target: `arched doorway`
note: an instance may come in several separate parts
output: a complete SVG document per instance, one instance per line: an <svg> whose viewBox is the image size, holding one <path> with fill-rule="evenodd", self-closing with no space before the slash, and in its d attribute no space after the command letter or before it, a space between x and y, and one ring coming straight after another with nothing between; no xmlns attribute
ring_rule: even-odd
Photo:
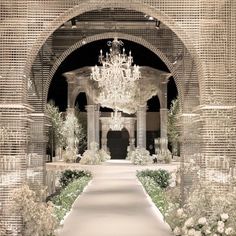
<svg viewBox="0 0 236 236"><path fill-rule="evenodd" d="M155 140L156 139L160 137L160 104L158 96L156 95L147 101L147 114L146 125L147 129L146 136L146 147L148 151L149 149L150 154L154 154L155 152L155 148L154 144Z"/></svg>
<svg viewBox="0 0 236 236"><path fill-rule="evenodd" d="M107 135L107 142L108 150L110 151L111 159L125 159L127 155L127 148L129 144L129 134L128 132L125 128L120 131L114 131L110 130Z"/></svg>

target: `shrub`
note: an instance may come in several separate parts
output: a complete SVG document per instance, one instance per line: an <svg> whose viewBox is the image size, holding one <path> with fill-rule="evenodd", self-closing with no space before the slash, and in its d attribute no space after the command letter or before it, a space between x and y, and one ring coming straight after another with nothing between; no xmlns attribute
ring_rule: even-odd
<svg viewBox="0 0 236 236"><path fill-rule="evenodd" d="M84 170L64 170L66 171L62 172L60 177L59 182L62 188L64 188L70 183L76 179L86 176L89 177L91 177L91 172Z"/></svg>
<svg viewBox="0 0 236 236"><path fill-rule="evenodd" d="M145 177L147 176L151 178L157 183L160 188L167 188L169 185L171 177L170 173L167 171L162 169L156 170L150 170L146 169L148 170L138 171L137 175L141 177Z"/></svg>
<svg viewBox="0 0 236 236"><path fill-rule="evenodd" d="M168 203L165 197L165 194L161 187L154 181L154 179L149 176L138 176L138 177L140 181L151 198L153 202L157 207L163 215L164 215L168 208Z"/></svg>
<svg viewBox="0 0 236 236"><path fill-rule="evenodd" d="M18 212L21 215L23 224L22 235L27 236L35 235L42 236L49 235L53 235L53 233L57 223L56 219L54 216L54 210L52 205L50 202L46 203L42 201L43 197L44 191L40 191L37 193L30 189L28 185L23 185L22 187L13 191L12 199L14 203L13 210Z"/></svg>
<svg viewBox="0 0 236 236"><path fill-rule="evenodd" d="M72 205L78 196L81 194L85 187L91 179L91 177L87 176L85 176L75 180L67 185L66 188L61 191L61 193L53 198L52 199L52 203L53 201L56 216L59 222L63 222L62 221L67 213L69 212L72 206Z"/></svg>

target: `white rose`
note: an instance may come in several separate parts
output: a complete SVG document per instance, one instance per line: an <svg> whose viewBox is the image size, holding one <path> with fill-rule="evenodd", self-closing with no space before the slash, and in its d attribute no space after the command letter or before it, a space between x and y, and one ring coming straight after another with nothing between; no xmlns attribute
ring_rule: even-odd
<svg viewBox="0 0 236 236"><path fill-rule="evenodd" d="M218 225L217 230L219 233L223 233L224 231L224 227L219 226Z"/></svg>
<svg viewBox="0 0 236 236"><path fill-rule="evenodd" d="M184 213L183 209L181 208L177 210L177 216L182 217Z"/></svg>
<svg viewBox="0 0 236 236"><path fill-rule="evenodd" d="M195 229L191 229L188 231L188 235L191 236L195 236L195 231L196 233Z"/></svg>
<svg viewBox="0 0 236 236"><path fill-rule="evenodd" d="M194 236L202 236L202 235L201 231L195 231L195 232Z"/></svg>
<svg viewBox="0 0 236 236"><path fill-rule="evenodd" d="M201 217L198 221L198 224L200 225L204 225L208 222L207 221L205 217Z"/></svg>
<svg viewBox="0 0 236 236"><path fill-rule="evenodd" d="M206 236L207 235L211 234L211 229L209 228L207 228L205 232Z"/></svg>
<svg viewBox="0 0 236 236"><path fill-rule="evenodd" d="M233 228L229 227L230 228L226 228L225 233L227 235L232 235L234 231L233 232Z"/></svg>
<svg viewBox="0 0 236 236"><path fill-rule="evenodd" d="M222 220L222 221L226 221L229 217L229 215L225 213L221 214L220 216Z"/></svg>
<svg viewBox="0 0 236 236"><path fill-rule="evenodd" d="M184 224L187 228L193 227L194 225L194 221L192 217L188 219Z"/></svg>
<svg viewBox="0 0 236 236"><path fill-rule="evenodd" d="M173 233L177 236L181 235L181 229L178 227L176 227L173 232L175 232Z"/></svg>
<svg viewBox="0 0 236 236"><path fill-rule="evenodd" d="M224 228L225 225L223 221L218 221L217 225L218 223L218 227Z"/></svg>

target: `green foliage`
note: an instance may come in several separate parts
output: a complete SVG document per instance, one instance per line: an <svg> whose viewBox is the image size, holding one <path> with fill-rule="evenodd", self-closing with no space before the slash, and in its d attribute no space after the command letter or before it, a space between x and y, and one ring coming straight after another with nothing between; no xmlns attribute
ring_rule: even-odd
<svg viewBox="0 0 236 236"><path fill-rule="evenodd" d="M174 100L172 100L171 106L169 111L168 112L168 124L167 129L168 139L171 144L172 148L172 153L175 155L177 155L178 151L178 142L180 134L177 126L178 120L178 116L180 112L180 108L179 99L178 97Z"/></svg>
<svg viewBox="0 0 236 236"><path fill-rule="evenodd" d="M60 222L64 219L65 215L69 212L72 206L72 205L76 199L82 192L85 187L91 179L91 177L85 176L75 180L67 185L61 192L61 193L53 198L52 197L52 201L55 207L55 213L58 220Z"/></svg>
<svg viewBox="0 0 236 236"><path fill-rule="evenodd" d="M86 170L69 170L69 169L62 172L60 177L59 182L62 188L65 188L67 185L75 180L85 176L90 177L92 176L91 172L90 172Z"/></svg>
<svg viewBox="0 0 236 236"><path fill-rule="evenodd" d="M63 124L63 120L62 115L61 111L60 113L58 107L55 107L55 106L51 104L47 104L46 107L46 112L49 116L51 119L51 123L52 127L50 131L50 135L51 137L54 141L56 146L62 147L63 146L65 142L62 130Z"/></svg>
<svg viewBox="0 0 236 236"><path fill-rule="evenodd" d="M137 176L140 177L149 177L153 179L157 184L159 187L163 189L168 187L170 182L171 176L169 172L165 170L161 169L157 170L152 170L146 169L148 170L139 171L137 172Z"/></svg>
<svg viewBox="0 0 236 236"><path fill-rule="evenodd" d="M138 177L140 181L151 198L153 202L157 207L163 215L164 215L168 208L168 203L166 199L165 194L162 188L157 184L152 177L148 176L142 176L138 175Z"/></svg>

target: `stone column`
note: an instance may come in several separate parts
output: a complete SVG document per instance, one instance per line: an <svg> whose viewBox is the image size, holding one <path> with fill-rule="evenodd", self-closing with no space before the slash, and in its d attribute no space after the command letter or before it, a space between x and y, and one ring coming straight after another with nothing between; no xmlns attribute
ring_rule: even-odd
<svg viewBox="0 0 236 236"><path fill-rule="evenodd" d="M95 142L99 144L100 142L100 105L94 105L96 106L95 109Z"/></svg>
<svg viewBox="0 0 236 236"><path fill-rule="evenodd" d="M161 125L160 129L161 133L160 135L161 139L161 147L160 147L162 151L166 150L168 149L168 145L167 130L168 114L168 109L166 108L161 108L160 111L160 127Z"/></svg>
<svg viewBox="0 0 236 236"><path fill-rule="evenodd" d="M98 105L87 105L86 110L87 108L87 139L88 149L90 149L90 144L93 142L99 143L99 112Z"/></svg>
<svg viewBox="0 0 236 236"><path fill-rule="evenodd" d="M141 105L138 107L137 114L137 147L144 148L146 149L146 103L145 105Z"/></svg>
<svg viewBox="0 0 236 236"><path fill-rule="evenodd" d="M101 139L102 143L102 149L106 151L107 151L107 136L109 129L106 125L103 124L102 129L102 141Z"/></svg>
<svg viewBox="0 0 236 236"><path fill-rule="evenodd" d="M161 100L160 117L160 132L161 130L160 137L160 148L162 152L165 152L168 148L168 140L167 133L168 117L167 100L167 90L168 76L167 78L166 76L161 78L162 82L161 83L161 87L162 95Z"/></svg>

